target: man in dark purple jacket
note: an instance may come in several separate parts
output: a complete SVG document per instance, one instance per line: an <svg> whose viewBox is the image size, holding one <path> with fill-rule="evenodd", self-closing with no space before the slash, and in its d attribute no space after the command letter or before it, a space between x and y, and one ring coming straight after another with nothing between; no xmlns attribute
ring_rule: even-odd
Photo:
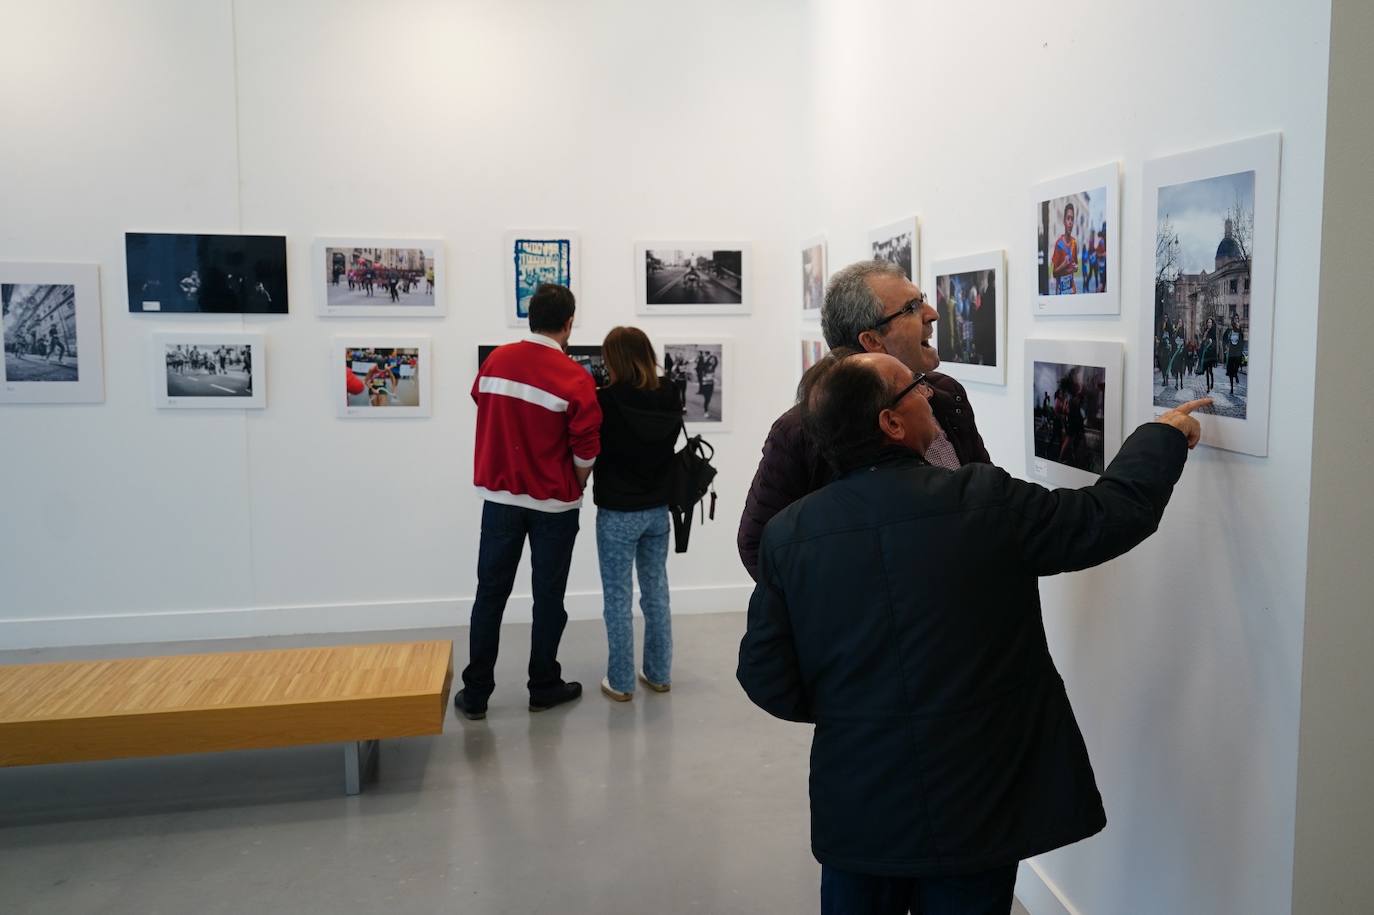
<svg viewBox="0 0 1374 915"><path fill-rule="evenodd" d="M822 311L822 330L831 350L847 349L891 354L916 373L923 373L931 391L929 402L942 433L924 455L929 463L953 469L969 463L992 463L976 426L965 388L954 379L934 371L941 361L931 339L937 315L918 287L894 263L872 260L854 263L837 272L829 283ZM775 421L763 446L763 454L745 502L737 538L740 557L751 577L757 580L758 549L767 521L793 502L831 481L831 471L802 427L800 408L795 405Z"/></svg>

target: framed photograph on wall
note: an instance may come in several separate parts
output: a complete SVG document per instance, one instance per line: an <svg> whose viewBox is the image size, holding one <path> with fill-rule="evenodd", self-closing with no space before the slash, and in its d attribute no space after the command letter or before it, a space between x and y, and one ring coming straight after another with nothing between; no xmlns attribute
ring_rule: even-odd
<svg viewBox="0 0 1374 915"><path fill-rule="evenodd" d="M259 333L243 332L207 332L203 333L156 333L151 336L150 370L156 406L160 408L202 408L227 409L264 408L266 404L265 336Z"/></svg>
<svg viewBox="0 0 1374 915"><path fill-rule="evenodd" d="M320 316L371 317L439 317L447 313L445 293L446 268L442 241L435 239L319 238L312 245L312 280L317 312Z"/></svg>
<svg viewBox="0 0 1374 915"><path fill-rule="evenodd" d="M751 278L751 250L748 244L733 242L645 242L637 244L635 255L636 313L644 315L726 315L750 313L752 305L749 294L749 282Z"/></svg>
<svg viewBox="0 0 1374 915"><path fill-rule="evenodd" d="M998 385L1006 384L1006 281L1004 252L999 250L964 257L932 262L932 277L925 294L937 313L935 341L940 360L939 371L961 380Z"/></svg>
<svg viewBox="0 0 1374 915"><path fill-rule="evenodd" d="M431 345L429 336L401 337L370 336L338 336L334 338L331 359L331 373L343 368L345 376L335 389L334 398L338 417L344 418L398 418L430 416Z"/></svg>
<svg viewBox="0 0 1374 915"><path fill-rule="evenodd" d="M288 312L286 236L211 234L127 233L125 237L128 307L132 313L284 314Z"/></svg>
<svg viewBox="0 0 1374 915"><path fill-rule="evenodd" d="M920 245L918 219L914 216L869 231L870 250L874 259L889 261L901 267L911 282L919 282L920 270Z"/></svg>
<svg viewBox="0 0 1374 915"><path fill-rule="evenodd" d="M828 277L827 268L827 244L823 236L803 242L801 254L802 280L802 316L804 320L819 321Z"/></svg>
<svg viewBox="0 0 1374 915"><path fill-rule="evenodd" d="M580 298L580 240L577 233L564 230L526 230L507 232L503 256L506 293L506 317L508 327L528 327L528 303L538 286L547 282L566 286Z"/></svg>
<svg viewBox="0 0 1374 915"><path fill-rule="evenodd" d="M0 364L0 403L98 403L104 401L101 304L98 266L85 264L38 263L0 263L0 325L3 329L3 360Z"/></svg>
<svg viewBox="0 0 1374 915"><path fill-rule="evenodd" d="M1036 224L1035 264L1037 291L1036 315L1099 315L1120 313L1120 165L1114 162L1099 168L1043 183L1034 187L1032 195Z"/></svg>
<svg viewBox="0 0 1374 915"><path fill-rule="evenodd" d="M829 348L822 334L818 332L804 331L801 335L800 344L801 354L799 375L803 374L816 364L829 352Z"/></svg>
<svg viewBox="0 0 1374 915"><path fill-rule="evenodd" d="M583 367L591 376L596 387L603 387L609 384L609 376L605 368L600 345L569 345L567 355L573 360ZM498 344L488 344L478 346L478 370L496 348Z"/></svg>
<svg viewBox="0 0 1374 915"><path fill-rule="evenodd" d="M729 338L702 336L687 338L674 338L657 341L665 376L677 387L684 406L684 420L689 431L710 433L729 430L732 419L732 348Z"/></svg>
<svg viewBox="0 0 1374 915"><path fill-rule="evenodd" d="M1094 484L1120 448L1122 440L1123 346L1120 342L1027 339L1025 343L1025 390L1029 399L1025 430L1028 477L1057 486L1076 487Z"/></svg>
<svg viewBox="0 0 1374 915"><path fill-rule="evenodd" d="M1142 173L1145 252L1140 293L1144 307L1141 338L1150 357L1141 359L1137 371L1152 416L1192 399L1212 397L1215 404L1204 412L1202 444L1260 456L1267 456L1267 443L1276 265L1276 252L1281 134L1274 133L1199 151L1145 162Z"/></svg>

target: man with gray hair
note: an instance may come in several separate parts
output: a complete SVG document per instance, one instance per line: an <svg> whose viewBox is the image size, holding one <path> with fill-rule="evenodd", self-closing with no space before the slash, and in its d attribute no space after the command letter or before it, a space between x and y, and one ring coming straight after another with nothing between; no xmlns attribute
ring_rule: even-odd
<svg viewBox="0 0 1374 915"><path fill-rule="evenodd" d="M965 388L954 379L934 371L941 361L931 338L937 315L919 288L894 263L867 259L842 268L830 278L821 315L823 333L831 351L843 348L893 355L913 373L924 373L930 396L929 401L940 432L926 450L926 461L952 470L966 464L992 462L977 429ZM756 579L759 544L767 521L791 503L828 483L832 474L801 422L800 406L793 406L774 422L765 441L761 459L746 499L737 537L737 547L746 570Z"/></svg>

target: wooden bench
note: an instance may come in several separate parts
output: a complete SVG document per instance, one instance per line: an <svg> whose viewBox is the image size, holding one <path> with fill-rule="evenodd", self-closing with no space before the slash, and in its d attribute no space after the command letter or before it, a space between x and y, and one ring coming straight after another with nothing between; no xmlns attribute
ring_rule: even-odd
<svg viewBox="0 0 1374 915"><path fill-rule="evenodd" d="M452 679L452 642L432 641L25 665L0 667L0 767L343 742L347 793L358 794L364 781L375 773L378 739L442 734Z"/></svg>

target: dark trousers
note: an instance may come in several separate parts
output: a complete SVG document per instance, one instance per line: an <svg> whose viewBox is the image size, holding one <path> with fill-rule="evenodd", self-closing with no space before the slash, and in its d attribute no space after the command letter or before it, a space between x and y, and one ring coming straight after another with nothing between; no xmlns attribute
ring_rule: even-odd
<svg viewBox="0 0 1374 915"><path fill-rule="evenodd" d="M920 878L889 877L857 874L822 865L821 890L821 915L971 915L1008 915L1012 907L1017 864L969 875Z"/></svg>
<svg viewBox="0 0 1374 915"><path fill-rule="evenodd" d="M553 513L487 501L483 506L478 564L478 583L470 624L470 662L462 674L467 697L471 705L484 706L494 687L494 667L498 656L501 622L527 535L531 544L533 619L527 685L532 698L540 698L561 684L561 668L556 655L567 620L564 597L580 515L576 509Z"/></svg>

